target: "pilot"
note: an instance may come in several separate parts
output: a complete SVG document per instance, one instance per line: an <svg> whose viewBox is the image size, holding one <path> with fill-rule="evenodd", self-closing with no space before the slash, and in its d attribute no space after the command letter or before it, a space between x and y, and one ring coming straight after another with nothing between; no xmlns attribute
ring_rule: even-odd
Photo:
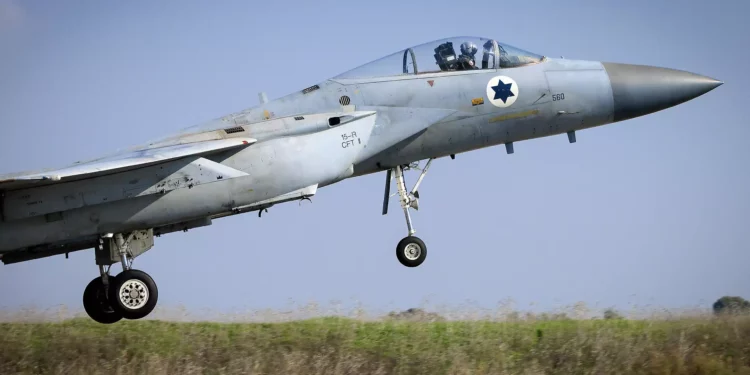
<svg viewBox="0 0 750 375"><path fill-rule="evenodd" d="M475 55L477 51L477 46L472 42L468 41L461 44L460 48L461 54L458 59L457 68L459 70L470 70L477 69L475 59Z"/></svg>

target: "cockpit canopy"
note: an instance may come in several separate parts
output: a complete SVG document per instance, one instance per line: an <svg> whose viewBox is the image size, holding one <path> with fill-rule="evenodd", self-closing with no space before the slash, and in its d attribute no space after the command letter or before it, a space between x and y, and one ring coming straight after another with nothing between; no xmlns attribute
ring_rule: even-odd
<svg viewBox="0 0 750 375"><path fill-rule="evenodd" d="M487 69L501 69L512 68L541 62L544 57L490 39L477 37L455 37L434 41L406 49L341 74L334 78L369 78L391 76Z"/></svg>

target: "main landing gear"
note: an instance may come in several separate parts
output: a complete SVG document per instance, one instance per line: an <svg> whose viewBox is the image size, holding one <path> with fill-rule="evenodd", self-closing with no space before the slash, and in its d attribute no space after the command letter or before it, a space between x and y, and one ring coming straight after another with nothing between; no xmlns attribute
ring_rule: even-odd
<svg viewBox="0 0 750 375"><path fill-rule="evenodd" d="M404 177L404 171L407 169L417 169L418 163L403 166L399 165L394 168L387 171L382 215L386 215L388 211L388 201L390 197L390 184L392 172L395 175L401 206L404 211L408 232L408 236L402 239L398 244L396 248L396 252L397 258L401 264L407 267L416 267L422 264L426 258L427 252L427 248L424 242L419 238L413 235L416 233L409 213L410 208L417 210L419 206L418 202L419 196L418 189L428 170L433 158L430 158L427 162L418 179L413 189L407 193Z"/></svg>
<svg viewBox="0 0 750 375"><path fill-rule="evenodd" d="M158 296L158 290L154 281L149 275L142 271L132 269L132 262L137 256L150 249L153 245L153 230L137 231L127 234L127 238L120 234L102 236L95 252L101 276L92 280L85 289L83 297L83 303L85 311L94 321L104 324L113 324L124 318L132 320L144 318L151 313L157 304ZM109 275L111 265L119 261L122 265L123 271L114 277Z"/></svg>

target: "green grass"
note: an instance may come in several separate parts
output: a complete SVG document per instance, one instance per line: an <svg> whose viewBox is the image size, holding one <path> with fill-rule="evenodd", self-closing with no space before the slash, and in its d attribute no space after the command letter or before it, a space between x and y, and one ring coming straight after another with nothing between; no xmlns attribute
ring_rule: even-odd
<svg viewBox="0 0 750 375"><path fill-rule="evenodd" d="M561 320L506 322L408 322L396 321L366 322L342 318L324 318L284 323L255 324L241 323L175 323L156 321L131 321L105 326L82 319L53 323L0 323L0 374L62 373L71 374L347 374L726 374L750 374L750 317L727 318L688 318L669 320Z"/></svg>

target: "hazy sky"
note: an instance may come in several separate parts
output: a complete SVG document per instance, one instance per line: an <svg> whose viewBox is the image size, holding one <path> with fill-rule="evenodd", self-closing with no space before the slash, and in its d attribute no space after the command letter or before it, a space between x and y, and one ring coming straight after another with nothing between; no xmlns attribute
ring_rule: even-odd
<svg viewBox="0 0 750 375"><path fill-rule="evenodd" d="M420 212L412 213L418 236L426 241L429 255L422 266L410 270L396 261L395 246L407 231L395 197L388 216L380 216L384 173L366 176L321 189L311 204L290 203L274 207L260 219L253 213L217 220L213 226L158 238L154 249L137 259L134 267L150 273L158 283L161 307L185 306L189 309L277 308L296 303L358 302L379 309L403 309L424 303L458 305L469 302L486 308L510 299L523 309L552 309L581 301L591 306L626 308L649 305L669 308L706 307L723 294L750 296L750 243L747 236L750 219L750 127L746 104L750 98L748 1L694 2L651 1L605 2L491 1L487 2L423 1L330 1L268 2L255 6L250 1L129 1L125 2L0 0L0 173L61 166L150 140L222 115L256 105L261 90L274 99L406 47L453 35L485 36L546 56L653 65L686 70L723 80L725 85L688 103L649 116L580 132L577 144L569 144L565 135L518 143L512 156L501 146L436 160L421 188ZM99 273L90 250L0 268L0 308L69 306L79 310L84 286ZM410 171L406 181L411 187L418 174Z"/></svg>

